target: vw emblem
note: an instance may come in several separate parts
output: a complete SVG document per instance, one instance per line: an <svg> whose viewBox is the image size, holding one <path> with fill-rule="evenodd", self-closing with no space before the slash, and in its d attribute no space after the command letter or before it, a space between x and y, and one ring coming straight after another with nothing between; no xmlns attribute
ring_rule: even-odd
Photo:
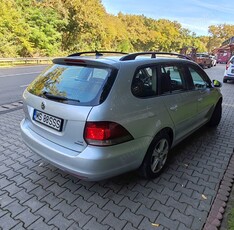
<svg viewBox="0 0 234 230"><path fill-rule="evenodd" d="M45 108L45 103L43 101L41 104L41 109L44 110Z"/></svg>

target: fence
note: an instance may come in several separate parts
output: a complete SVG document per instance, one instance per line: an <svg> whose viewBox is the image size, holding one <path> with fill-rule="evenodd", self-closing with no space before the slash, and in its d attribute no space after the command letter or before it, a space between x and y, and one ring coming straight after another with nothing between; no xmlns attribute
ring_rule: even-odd
<svg viewBox="0 0 234 230"><path fill-rule="evenodd" d="M47 64L51 63L54 58L48 57L44 57L46 58L0 58L0 65L4 66L5 65L11 65L28 64Z"/></svg>

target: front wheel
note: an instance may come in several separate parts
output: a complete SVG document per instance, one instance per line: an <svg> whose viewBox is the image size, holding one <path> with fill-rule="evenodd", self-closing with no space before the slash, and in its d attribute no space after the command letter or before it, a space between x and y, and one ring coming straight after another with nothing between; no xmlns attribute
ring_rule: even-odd
<svg viewBox="0 0 234 230"><path fill-rule="evenodd" d="M170 148L170 139L168 134L166 133L158 133L160 134L156 135L150 146L148 150L141 166L139 169L140 176L141 175L147 179L151 179L157 177L162 171L167 161L168 155Z"/></svg>

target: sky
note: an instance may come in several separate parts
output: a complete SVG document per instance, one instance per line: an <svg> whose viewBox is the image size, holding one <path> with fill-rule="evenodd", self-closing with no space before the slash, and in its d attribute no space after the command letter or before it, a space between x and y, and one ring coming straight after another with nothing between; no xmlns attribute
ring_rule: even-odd
<svg viewBox="0 0 234 230"><path fill-rule="evenodd" d="M176 21L180 23L183 28L188 28L191 32L195 32L197 36L208 36L208 27L211 25L225 24L229 24L234 25L234 5L233 0L140 0L102 0L102 3L108 13L116 15L120 12L126 14L130 14L143 15L155 19L167 19L171 21Z"/></svg>

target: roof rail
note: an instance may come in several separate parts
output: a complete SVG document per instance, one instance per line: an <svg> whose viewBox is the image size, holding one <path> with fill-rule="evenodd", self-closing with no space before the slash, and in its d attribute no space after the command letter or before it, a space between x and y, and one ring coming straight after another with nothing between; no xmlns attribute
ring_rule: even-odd
<svg viewBox="0 0 234 230"><path fill-rule="evenodd" d="M156 58L158 54L159 55L163 55L176 56L180 58L189 59L187 60L192 60L192 59L184 55L177 53L163 52L159 52L150 51L146 52L142 52L132 53L125 56L119 59L122 61L133 60L138 56L143 55L151 55L151 58Z"/></svg>
<svg viewBox="0 0 234 230"><path fill-rule="evenodd" d="M103 54L129 54L124 52L110 51L100 51L94 50L96 51L90 51L80 52L74 53L70 55L67 56L69 57L80 56L86 54L95 54L96 57L103 56Z"/></svg>

